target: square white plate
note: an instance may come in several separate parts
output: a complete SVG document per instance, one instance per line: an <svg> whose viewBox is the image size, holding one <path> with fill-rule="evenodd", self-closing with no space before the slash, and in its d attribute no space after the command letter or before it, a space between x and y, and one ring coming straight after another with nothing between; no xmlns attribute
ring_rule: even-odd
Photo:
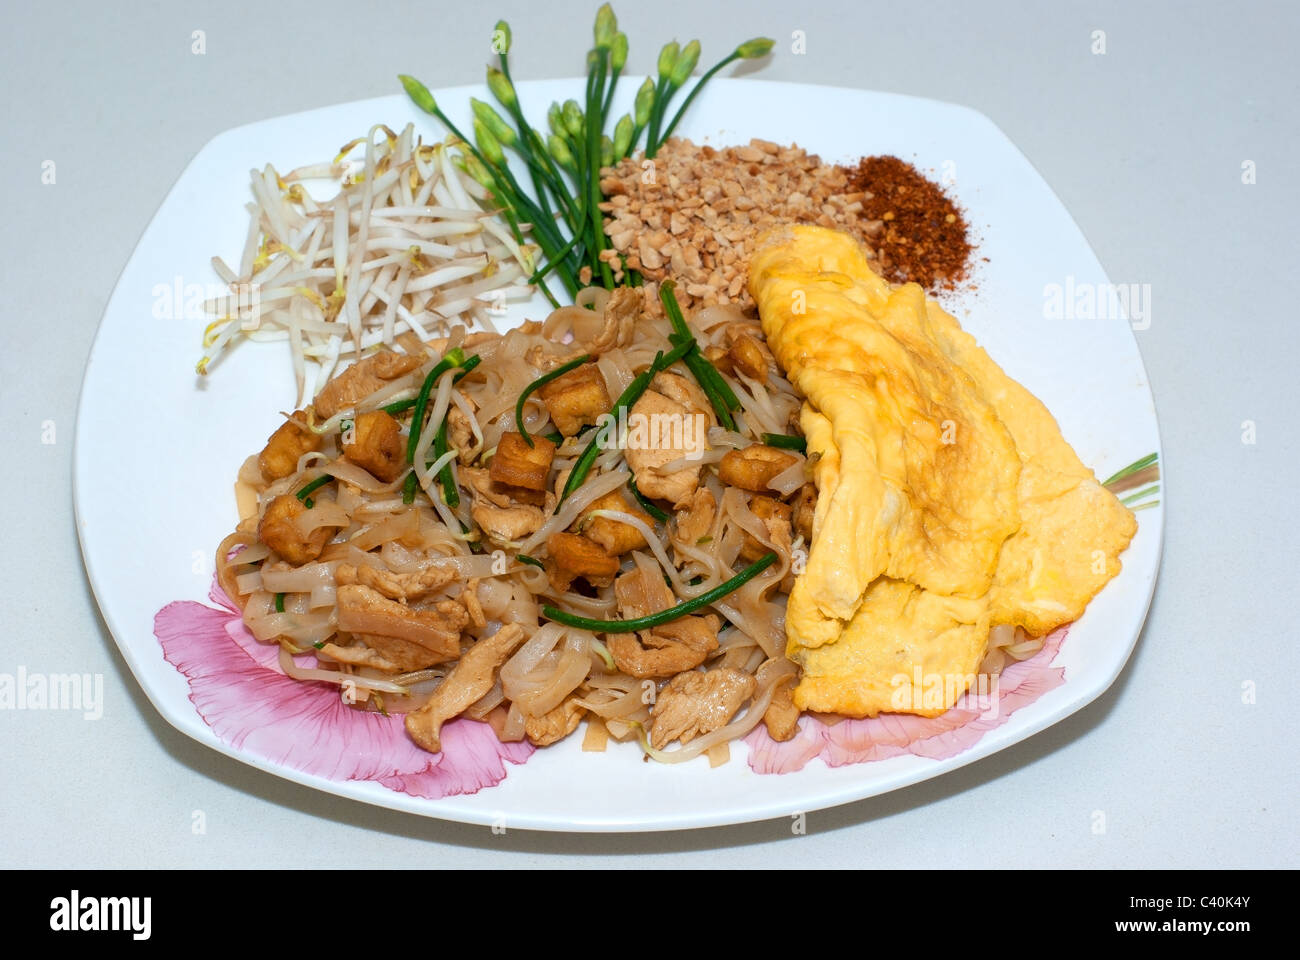
<svg viewBox="0 0 1300 960"><path fill-rule="evenodd" d="M237 521L231 483L240 463L264 443L274 411L293 408L295 391L284 350L243 345L202 382L194 374L203 322L190 317L159 318L160 289L220 284L209 263L214 254L237 259L247 225L248 171L270 162L282 171L333 157L340 145L381 122L398 131L412 120L428 142L445 132L400 94L268 120L225 132L206 144L172 188L122 273L95 338L80 398L74 466L75 501L84 559L97 600L123 655L154 706L178 729L216 749L275 774L336 794L419 814L487 825L503 818L512 828L606 831L699 827L785 816L869 797L947 772L1030 736L1090 703L1114 681L1134 647L1154 589L1161 549L1164 507L1144 511L1119 577L1106 587L1072 629L1054 665L1065 667L1065 683L1019 711L965 752L945 761L909 756L831 769L816 759L798 773L763 777L748 769L744 744L734 744L732 762L713 770L703 760L672 766L645 763L637 746L612 744L605 754L582 754L577 736L537 753L494 788L436 801L421 800L367 781L334 781L302 773L221 741L196 713L185 678L165 658L152 630L155 612L174 599L206 601L213 550ZM899 95L764 81L720 79L696 100L679 133L718 145L746 143L752 136L802 146L834 163L891 153L949 180L979 238L977 288L943 302L1000 364L1046 403L1083 461L1103 477L1160 446L1153 400L1132 330L1124 316L1047 319L1045 288L1109 290L1107 277L1074 220L1029 162L990 120L965 107ZM581 79L520 83L520 100L531 118L582 90ZM485 87L435 90L440 105L463 130L469 128L469 96L490 100ZM628 77L615 100L615 116L628 109L640 78ZM512 321L546 313L540 297Z"/></svg>

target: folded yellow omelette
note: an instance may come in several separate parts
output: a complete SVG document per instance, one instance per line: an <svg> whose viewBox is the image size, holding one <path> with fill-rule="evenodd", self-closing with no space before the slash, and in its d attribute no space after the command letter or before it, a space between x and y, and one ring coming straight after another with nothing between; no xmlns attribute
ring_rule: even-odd
<svg viewBox="0 0 1300 960"><path fill-rule="evenodd" d="M859 244L846 234L814 226L788 226L766 234L751 262L749 282L771 350L806 399L800 416L819 494L807 563L790 596L787 613L787 654L803 668L794 699L799 708L861 717L898 709L930 716L944 712L966 689L951 679L974 676L987 651L990 627L1010 623L1037 637L1079 617L1090 600L1120 569L1119 557L1136 531L1135 517L1082 465L1044 404L1002 371L959 324L913 283L893 289L870 268ZM940 706L905 687L916 677L940 677L947 694Z"/></svg>

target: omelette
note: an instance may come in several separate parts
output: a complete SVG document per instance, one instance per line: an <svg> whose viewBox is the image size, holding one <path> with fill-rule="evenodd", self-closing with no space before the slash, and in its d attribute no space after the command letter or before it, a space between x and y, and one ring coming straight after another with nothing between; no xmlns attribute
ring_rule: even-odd
<svg viewBox="0 0 1300 960"><path fill-rule="evenodd" d="M1120 570L1119 558L1136 531L1136 519L1079 460L1044 404L1006 374L959 324L914 283L894 288L872 271L858 242L846 234L815 226L787 226L764 235L750 263L749 284L769 347L805 400L800 416L819 493L806 565L789 596L786 619L787 655L802 668L794 703L801 709L860 717L891 711L934 716L945 712L974 682L993 626L1014 625L1035 638L1079 617L1093 596Z"/></svg>

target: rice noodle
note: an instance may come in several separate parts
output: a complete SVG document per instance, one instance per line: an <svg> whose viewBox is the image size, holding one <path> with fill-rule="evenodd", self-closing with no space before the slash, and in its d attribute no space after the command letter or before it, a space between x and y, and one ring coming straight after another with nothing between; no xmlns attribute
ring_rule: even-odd
<svg viewBox="0 0 1300 960"><path fill-rule="evenodd" d="M703 666L738 670L756 676L755 696L739 717L681 749L650 752L677 762L703 753L723 763L731 740L750 731L793 666L784 657L785 596L776 589L789 575L792 548L788 526L763 521L750 509L751 493L723 486L715 470L700 470L700 485L713 493L717 507L706 535L683 543L674 518L656 525L634 509L592 509L596 501L622 488L632 476L622 447L601 451L585 481L555 511L556 479L572 469L590 437L567 437L555 451L544 492L469 481L468 467L491 467L508 431L517 430L513 406L522 390L550 368L590 349L591 339L605 332L606 291L585 293L582 305L554 311L541 323L491 336L435 316L440 297L452 295L436 281L480 265L489 256L527 258L529 251L505 243L478 220L456 222L470 233L424 231L425 257L440 244L457 249L438 261L434 277L405 252L414 229L451 224L418 219L427 207L455 209L471 195L446 180L445 156L400 142L390 148L376 127L362 180L374 178L372 211L367 216L361 186L344 206L318 205L316 213L282 210L281 226L301 264L286 252L251 256L256 270L279 270L270 310L295 310L305 380L356 358L356 345L392 336L392 346L419 358L419 365L317 423L311 411L291 415L316 438L288 477L264 478L256 455L245 460L239 471L248 502L241 531L224 540L217 577L242 608L246 627L259 641L279 644L288 676L353 687L361 705L381 702L387 710L413 710L428 702L455 664L441 656L399 662L396 641L444 649L439 616L465 611L460 643L468 645L509 623L522 626L526 640L497 670L490 689L464 715L489 722L503 740L525 739L528 723L571 702L589 715L585 741L594 750L652 729L653 681L627 676L597 634L542 619L543 602L595 620L621 616L614 586L561 583L547 543L555 532L578 533L582 515L629 527L646 545L619 555L619 573L634 569L667 581L676 603L708 592L745 566L739 554L749 540L777 553L779 562L709 608L730 621ZM343 455L341 430L359 414L413 397L442 355L458 346L480 357L475 373L458 383L450 370L434 384L408 467L403 431L401 458L385 482ZM726 452L761 442L756 430L787 430L800 398L775 372L765 384L728 374L742 403L734 432L711 426L704 458L668 463L662 470L716 463ZM255 523L275 496L297 492L323 476L333 479L312 493L313 507L296 514L293 528L304 536L326 529L332 536L316 558L294 567L258 539ZM610 397L616 396L669 344L667 320L645 318L595 360ZM311 245L328 252L336 237L320 225L345 215L355 236L368 223L365 250L349 247L341 261L347 302L329 301L331 271L310 281L327 293L295 304L291 283L308 283L307 272L325 270ZM516 543L480 525L481 507L536 510L543 496L548 505L530 516ZM337 570L344 563L369 570L356 579L382 596L367 606L338 603ZM717 340L736 313L723 309L695 317L702 342ZM553 429L549 406L535 393L525 406L525 424L532 434ZM775 495L789 496L805 482L803 457L771 483ZM990 649L1007 661L1034 643L1015 633ZM434 442L449 415L455 416L453 448L434 458ZM420 177L391 180L378 161L391 148L391 164L421 171ZM439 471L446 467L459 497L455 508L446 503ZM359 315L385 327L362 325L360 339L346 326ZM410 475L418 480L413 504L403 500ZM447 282L461 289L479 281L468 276ZM517 559L519 554L546 562L544 568ZM412 414L399 411L397 417L408 431Z"/></svg>
<svg viewBox="0 0 1300 960"><path fill-rule="evenodd" d="M768 483L768 487L784 497L795 492L807 482L806 458L790 452L797 457L797 461L787 469L773 476Z"/></svg>
<svg viewBox="0 0 1300 960"><path fill-rule="evenodd" d="M282 647L279 653L279 664L284 673L292 678L305 681L312 680L341 685L350 684L372 690L403 695L409 692L406 688L391 681L323 669L299 667L287 650Z"/></svg>
<svg viewBox="0 0 1300 960"><path fill-rule="evenodd" d="M555 707L584 680L590 670L591 633L549 622L539 629L501 668L500 678L504 694L528 716L539 717ZM558 652L554 649L562 639L564 647Z"/></svg>
<svg viewBox="0 0 1300 960"><path fill-rule="evenodd" d="M712 304L695 311L690 319L693 325L700 330L707 332L722 324L747 321L747 319L739 306L735 304Z"/></svg>

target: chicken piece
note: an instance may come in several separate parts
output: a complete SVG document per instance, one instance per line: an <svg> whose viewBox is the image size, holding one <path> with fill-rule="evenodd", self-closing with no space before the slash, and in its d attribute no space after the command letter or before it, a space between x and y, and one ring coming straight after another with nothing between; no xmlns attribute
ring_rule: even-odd
<svg viewBox="0 0 1300 960"><path fill-rule="evenodd" d="M621 633L607 635L606 644L619 670L637 679L669 676L699 666L707 656L708 650L697 650L688 646L645 647L636 634Z"/></svg>
<svg viewBox="0 0 1300 960"><path fill-rule="evenodd" d="M480 468L462 468L457 475L471 489L475 501L471 509L471 516L490 540L500 543L512 543L526 538L542 526L550 509L554 506L552 494L545 494L544 507L520 503L511 493L492 481L488 470Z"/></svg>
<svg viewBox="0 0 1300 960"><path fill-rule="evenodd" d="M508 492L501 489L492 481L489 470L482 468L470 467L458 471L458 477L460 481L469 487L474 496L476 501L481 500L495 507L505 508L514 505Z"/></svg>
<svg viewBox="0 0 1300 960"><path fill-rule="evenodd" d="M652 428L645 432L657 442L646 444L633 443L631 433L625 456L637 479L638 488L645 497L669 500L677 508L684 506L699 485L700 465L689 463L669 473L664 473L661 468L690 454L703 452L702 446L688 444L688 419L703 415L701 438L714 420L708 400L698 386L676 374L661 373L655 377L652 385L632 407L629 424L634 416L646 423L679 424L679 429ZM697 432L692 425L690 432L692 436Z"/></svg>
<svg viewBox="0 0 1300 960"><path fill-rule="evenodd" d="M457 461L463 465L472 464L478 453L471 423L469 418L455 403L448 408L447 418L449 447L458 451Z"/></svg>
<svg viewBox="0 0 1300 960"><path fill-rule="evenodd" d="M406 467L404 439L401 435L399 422L385 411L380 410L360 414L354 419L352 428L342 431L342 451L345 458L385 482L392 482L403 473Z"/></svg>
<svg viewBox="0 0 1300 960"><path fill-rule="evenodd" d="M782 742L792 739L797 732L800 710L795 706L793 698L794 682L792 677L777 684L768 707L763 716L763 722L770 737L775 741Z"/></svg>
<svg viewBox="0 0 1300 960"><path fill-rule="evenodd" d="M489 476L492 481L533 491L546 491L549 473L557 446L549 439L539 436L532 437L533 443L531 448L520 432L506 431L501 437L490 465Z"/></svg>
<svg viewBox="0 0 1300 960"><path fill-rule="evenodd" d="M694 380L679 374L665 371L658 373L652 381L651 388L671 400L687 408L691 413L704 413L712 426L716 423L711 403L703 390Z"/></svg>
<svg viewBox="0 0 1300 960"><path fill-rule="evenodd" d="M524 723L526 738L536 746L546 746L565 738L576 729L586 712L585 708L576 703L576 697L571 697L539 718L526 718Z"/></svg>
<svg viewBox="0 0 1300 960"><path fill-rule="evenodd" d="M638 555L636 568L618 577L615 583L615 595L621 619L635 619L644 617L668 608L675 603L675 596L657 569L657 564L641 562L644 555Z"/></svg>
<svg viewBox="0 0 1300 960"><path fill-rule="evenodd" d="M405 727L414 742L425 750L436 753L441 751L440 736L442 725L482 699L492 689L497 669L525 639L524 629L517 624L507 624L491 636L479 640L470 647L424 706L406 715Z"/></svg>
<svg viewBox="0 0 1300 960"><path fill-rule="evenodd" d="M750 510L766 525L771 539L775 527L784 526L786 534L784 539L788 541L792 509L791 505L764 495L756 494L749 503ZM746 532L739 557L742 561L748 564L756 561L771 549Z"/></svg>
<svg viewBox="0 0 1300 960"><path fill-rule="evenodd" d="M355 666L364 666L390 673L400 673L401 669L378 651L362 643L356 643L345 647L333 642L327 642L321 649L322 653L335 660Z"/></svg>
<svg viewBox="0 0 1300 960"><path fill-rule="evenodd" d="M544 507L548 510L553 509L555 505L554 494L548 491L537 491L495 482L491 477L490 471L482 468L467 468L459 471L459 475L476 494L494 506L501 507L514 507L522 504Z"/></svg>
<svg viewBox="0 0 1300 960"><path fill-rule="evenodd" d="M547 541L548 556L545 561L545 567L552 587L559 593L569 589L574 579L581 577L594 587L603 587L611 584L619 569L619 560L605 551L601 546L583 536L560 532L552 535Z"/></svg>
<svg viewBox="0 0 1300 960"><path fill-rule="evenodd" d="M712 492L704 487L700 487L694 494L688 506L676 512L676 526L674 542L686 546L695 546L711 532L715 520L717 504Z"/></svg>
<svg viewBox="0 0 1300 960"><path fill-rule="evenodd" d="M403 671L422 669L460 656L460 635L470 621L464 606L453 600L444 600L429 608L413 608L385 597L378 590L358 584L347 584L337 588L339 629L351 633Z"/></svg>
<svg viewBox="0 0 1300 960"><path fill-rule="evenodd" d="M538 369L543 373L547 373L583 355L587 352L576 347L563 354L554 354L549 346L538 344L527 349L524 354L525 361L531 366Z"/></svg>
<svg viewBox="0 0 1300 960"><path fill-rule="evenodd" d="M557 430L565 437L575 435L585 425L594 424L600 415L609 411L611 400L602 375L595 363L587 363L542 386L538 391Z"/></svg>
<svg viewBox="0 0 1300 960"><path fill-rule="evenodd" d="M640 531L629 524L603 517L592 517L592 512L597 510L616 511L630 514L653 528L653 518L638 507L630 506L620 492L615 490L592 502L591 506L580 515L575 526L577 531L603 548L608 554L618 557L632 550L647 546L646 540Z"/></svg>
<svg viewBox="0 0 1300 960"><path fill-rule="evenodd" d="M425 669L455 658L438 654L417 643L383 634L357 633L351 635L356 639L364 643L378 654L377 662L389 663L395 672L407 672ZM455 610L462 610L451 601L443 601L447 606L448 616L455 618Z"/></svg>
<svg viewBox="0 0 1300 960"><path fill-rule="evenodd" d="M419 367L423 360L418 356L406 356L387 350L382 350L362 359L331 379L317 395L312 405L317 416L322 419L328 419L343 410L355 406L359 401L388 385L390 381L406 375Z"/></svg>
<svg viewBox="0 0 1300 960"><path fill-rule="evenodd" d="M274 498L268 505L258 525L258 539L291 565L298 566L316 560L339 527L333 526L319 527L304 536L294 520L308 511L306 505L292 494L283 494Z"/></svg>
<svg viewBox="0 0 1300 960"><path fill-rule="evenodd" d="M719 479L725 484L754 492L762 493L768 491L771 479L799 461L797 457L779 449L761 444L754 444L744 449L728 451L719 463L718 471Z"/></svg>
<svg viewBox="0 0 1300 960"><path fill-rule="evenodd" d="M633 677L642 678L669 676L698 667L717 646L717 633L720 623L715 615L688 615L640 633L607 633L606 644L620 670ZM638 566L637 570L621 575L615 582L615 592L620 614L625 619L639 618L666 609L675 603L675 598L655 568Z"/></svg>
<svg viewBox="0 0 1300 960"><path fill-rule="evenodd" d="M488 504L476 504L471 509L471 516L491 541L502 544L518 542L536 532L545 522L545 513L541 508L529 505L519 505L507 508L494 507Z"/></svg>
<svg viewBox="0 0 1300 960"><path fill-rule="evenodd" d="M590 343L587 352L593 356L598 356L616 347L626 346L631 341L636 322L642 314L643 294L634 288L626 287L618 287L612 293L606 304L604 311L602 328Z"/></svg>
<svg viewBox="0 0 1300 960"><path fill-rule="evenodd" d="M814 484L806 483L800 488L793 505L793 516L792 520L794 532L798 535L803 537L806 545L811 543L813 538L813 522L817 501L817 490Z"/></svg>
<svg viewBox="0 0 1300 960"><path fill-rule="evenodd" d="M727 353L735 370L762 383L766 382L769 371L768 359L764 355L756 338L747 333L743 333L736 337Z"/></svg>
<svg viewBox="0 0 1300 960"><path fill-rule="evenodd" d="M479 599L478 593L482 578L476 577L468 580L458 599L464 606L470 619L471 624L476 628L481 628L485 626L487 621Z"/></svg>
<svg viewBox="0 0 1300 960"><path fill-rule="evenodd" d="M371 588L389 599L404 602L421 599L457 580L458 575L454 567L436 564L414 573L399 573L366 565L357 565L342 563L335 569L336 586L356 584Z"/></svg>
<svg viewBox="0 0 1300 960"><path fill-rule="evenodd" d="M652 709L651 744L657 748L663 748L675 739L685 745L697 736L710 733L726 725L746 701L752 697L756 686L755 678L750 674L725 667L706 672L688 671L674 676L660 692Z"/></svg>
<svg viewBox="0 0 1300 960"><path fill-rule="evenodd" d="M268 437L267 444L258 456L258 465L264 480L269 482L290 476L297 471L298 461L304 454L320 450L323 445L323 436L298 425L304 412L296 411L291 419L282 424Z"/></svg>

